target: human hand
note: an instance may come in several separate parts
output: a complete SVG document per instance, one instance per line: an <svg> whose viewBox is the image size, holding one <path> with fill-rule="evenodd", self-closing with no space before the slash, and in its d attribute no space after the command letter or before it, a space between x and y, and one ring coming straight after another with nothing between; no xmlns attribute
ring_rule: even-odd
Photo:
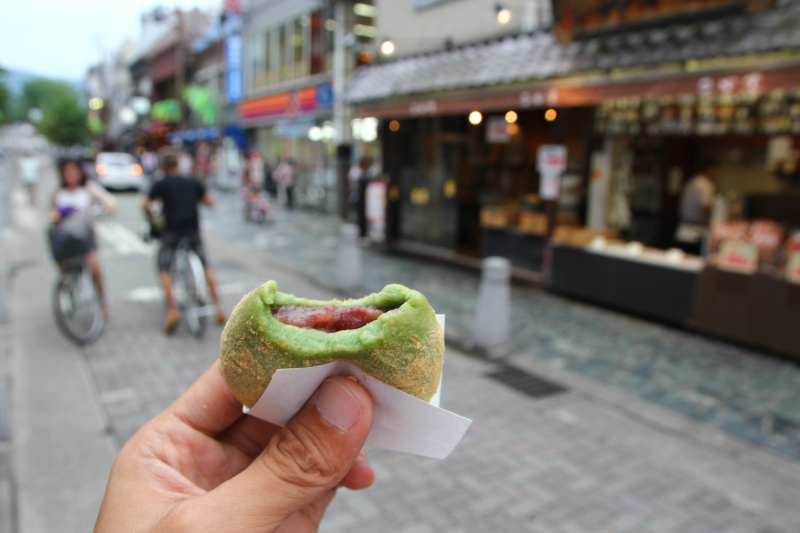
<svg viewBox="0 0 800 533"><path fill-rule="evenodd" d="M114 464L94 532L117 531L175 531L298 532L315 531L339 485L355 490L367 488L374 481L374 474L361 449L372 424L373 406L369 393L357 383L340 376L327 379L292 421L284 429L241 413L241 405L231 394L216 361L175 403L139 430L121 450Z"/></svg>

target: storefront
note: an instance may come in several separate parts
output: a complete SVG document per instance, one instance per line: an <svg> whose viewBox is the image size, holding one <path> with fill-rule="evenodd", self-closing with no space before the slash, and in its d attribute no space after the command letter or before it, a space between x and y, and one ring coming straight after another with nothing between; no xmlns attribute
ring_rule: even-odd
<svg viewBox="0 0 800 533"><path fill-rule="evenodd" d="M584 247L558 241L553 248L553 272L551 290L786 354L800 358L800 338L793 329L800 319L800 288L796 264L800 264L800 175L797 171L800 125L800 68L735 72L697 78L693 92L689 88L656 97L631 97L606 101L598 109L594 132L603 138L602 148L593 155L597 168L590 183L588 221L593 228L612 228L618 239L596 239ZM699 161L716 161L715 196L702 259L679 251L679 207L684 187L700 169Z"/></svg>
<svg viewBox="0 0 800 533"><path fill-rule="evenodd" d="M531 271L541 271L544 239L546 229L544 207L538 194L540 184L536 158L537 147L550 143L566 144L568 157L567 174L576 178L585 175L593 110L588 107L527 109L520 104L490 108L484 105L479 112L476 103L466 98L461 113L438 113L438 105L430 102L424 115L419 103L410 104L404 116L396 112L382 125L383 169L389 180L389 242L400 247L414 243L438 248L442 251L474 258L492 255L504 255L510 258L515 267ZM579 220L580 199L571 196L561 219Z"/></svg>
<svg viewBox="0 0 800 533"><path fill-rule="evenodd" d="M747 307L750 281L766 275L777 284L763 308L800 320L800 305L791 276L795 270L799 205L796 195L800 148L800 33L796 30L800 7L783 4L753 16L735 10L717 18L677 23L667 28L605 35L562 44L544 35L522 36L370 67L352 82L347 94L361 116L380 117L385 169L389 176L389 224L391 243L402 249L407 241L470 257L507 256L518 269L542 271L551 290L633 313L800 356L800 345L788 341L785 328L767 338L764 327L746 335L731 314ZM748 220L747 229L736 232L719 224L709 259L674 250L681 193L703 159L719 160L715 221ZM568 160L561 184L560 213L549 227L543 209L536 153L544 143L566 146ZM724 289L743 298L739 305L707 311ZM746 259L748 267L722 278ZM469 124L476 111L482 115L478 125ZM501 124L509 111L516 120Z"/></svg>
<svg viewBox="0 0 800 533"><path fill-rule="evenodd" d="M258 152L267 165L273 167L285 157L295 161L299 188L310 186L322 188L332 200L336 185L333 162L335 158L335 148L333 144L332 115L333 94L329 81L319 83L298 89L245 100L240 107L240 120L243 127L248 131L249 149L254 152ZM330 210L334 206L320 206Z"/></svg>

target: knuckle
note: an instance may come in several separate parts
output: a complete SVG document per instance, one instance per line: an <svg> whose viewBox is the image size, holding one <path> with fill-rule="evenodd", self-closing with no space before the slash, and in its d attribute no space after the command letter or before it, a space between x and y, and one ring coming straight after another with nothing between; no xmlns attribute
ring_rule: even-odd
<svg viewBox="0 0 800 533"><path fill-rule="evenodd" d="M268 465L281 480L289 484L304 487L321 487L335 484L335 477L339 470L329 445L315 434L313 430L299 423L294 423L288 425L281 430L271 442L269 453L262 456L272 462Z"/></svg>

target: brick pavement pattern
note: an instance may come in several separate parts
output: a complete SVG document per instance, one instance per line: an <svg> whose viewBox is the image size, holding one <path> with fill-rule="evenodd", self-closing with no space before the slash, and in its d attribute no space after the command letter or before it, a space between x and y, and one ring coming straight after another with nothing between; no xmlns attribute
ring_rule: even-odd
<svg viewBox="0 0 800 533"><path fill-rule="evenodd" d="M764 353L562 298L527 285L516 285L512 292L512 322L513 342L519 351L663 406L771 450L800 459L800 366L795 362L772 357ZM222 197L219 209L209 215L208 225L223 236L244 242L273 255L324 285L332 285L332 270L337 254L337 223L333 217L299 212L282 213L276 226L263 228L236 224L235 202ZM468 340L474 314L473 306L478 290L479 276L471 271L366 249L362 251L365 292L377 291L390 282L407 284L425 293L435 308L447 312L448 339Z"/></svg>
<svg viewBox="0 0 800 533"><path fill-rule="evenodd" d="M571 372L550 364L568 392L536 400L487 377L499 365L448 349L444 378L443 407L475 420L464 441L447 461L439 461L383 451L369 452L378 477L375 487L360 493L340 492L321 527L326 532L365 532L382 531L423 532L545 531L672 532L696 531L787 532L800 530L800 515L791 504L800 498L800 475L795 460L769 458L764 464L744 461L728 448L714 446L713 439L695 441L688 435L697 423L683 420L680 430L651 422L666 412L642 421L570 378ZM217 355L219 330L210 329L200 342L183 330L171 338L158 333L163 312L159 298L141 298L142 290L155 282L151 271L144 266L153 258L116 256L107 248L103 258L114 284L111 303L114 319L105 335L85 352L113 431L120 444L184 390ZM335 295L320 284L313 284L282 255L278 261L249 244L238 243L209 234L210 256L219 265L220 285L237 284L249 288L272 276L287 290L319 299ZM537 372L542 364L519 352L510 362L531 372ZM632 410L646 403L624 393L618 393ZM274 241L281 231L274 226L255 229ZM229 309L243 291L225 296ZM709 475L700 464L726 475ZM792 475L779 472L784 465Z"/></svg>

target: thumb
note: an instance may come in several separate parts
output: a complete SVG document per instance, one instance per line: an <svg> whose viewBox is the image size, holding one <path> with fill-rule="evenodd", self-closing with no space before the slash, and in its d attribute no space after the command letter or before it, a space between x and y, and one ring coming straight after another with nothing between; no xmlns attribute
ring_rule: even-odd
<svg viewBox="0 0 800 533"><path fill-rule="evenodd" d="M271 439L266 449L246 470L207 495L219 500L213 504L221 512L210 515L219 517L223 529L239 531L262 531L275 529L294 513L323 496L331 497L330 493L341 481L354 465L372 424L373 408L372 399L364 388L355 382L341 376L326 379L301 411Z"/></svg>

